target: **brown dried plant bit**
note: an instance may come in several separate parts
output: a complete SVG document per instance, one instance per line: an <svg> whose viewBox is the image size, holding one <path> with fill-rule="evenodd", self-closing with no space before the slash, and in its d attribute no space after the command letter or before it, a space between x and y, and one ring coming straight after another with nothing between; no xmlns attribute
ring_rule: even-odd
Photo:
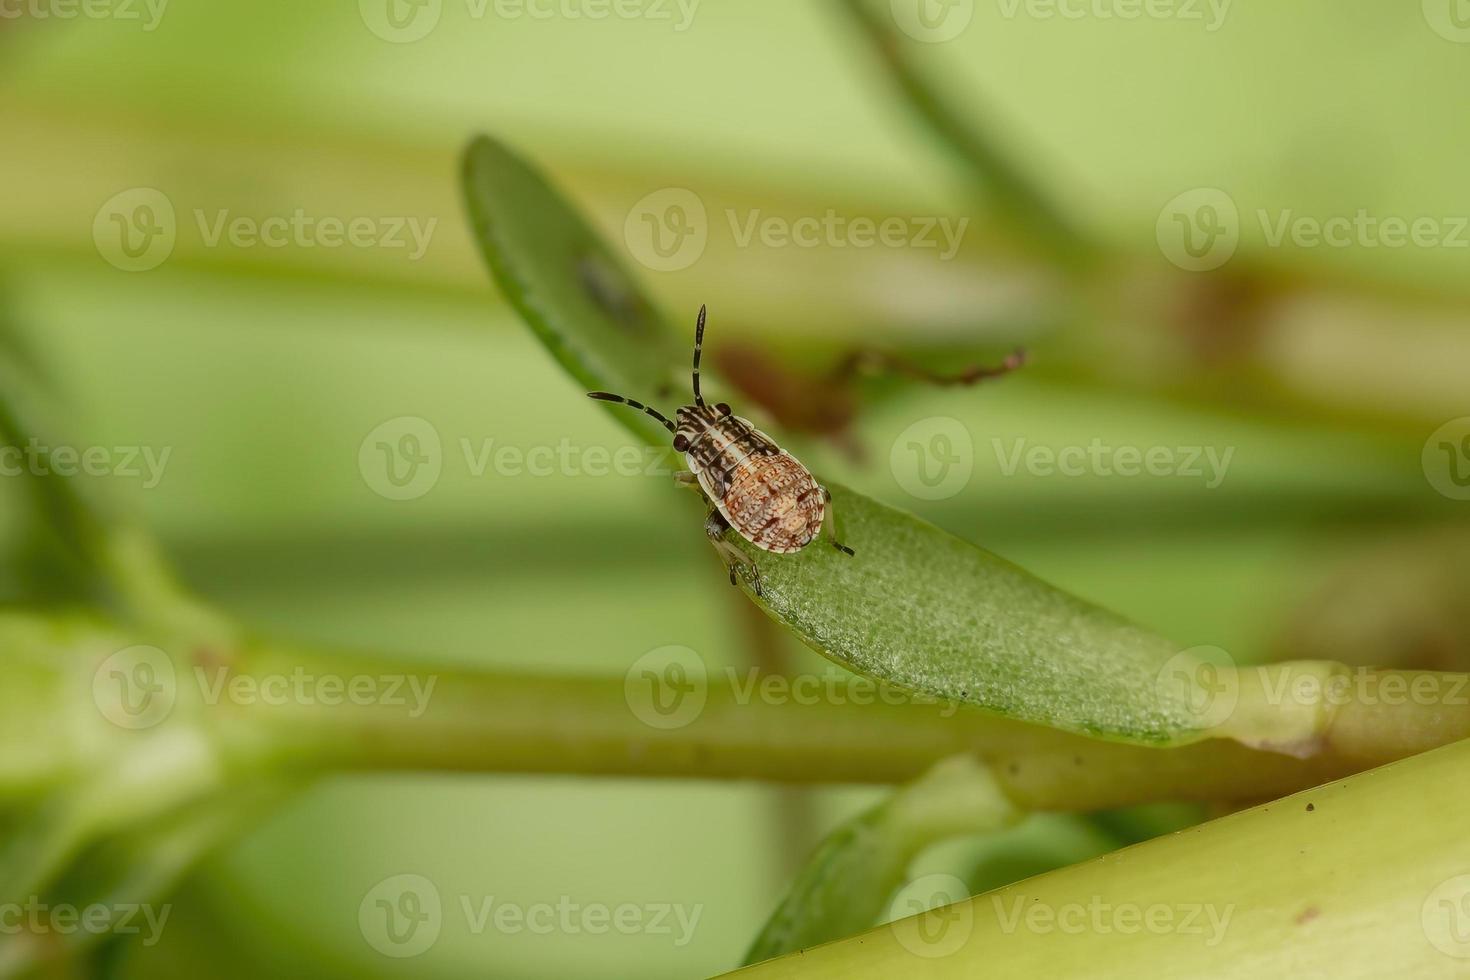
<svg viewBox="0 0 1470 980"><path fill-rule="evenodd" d="M836 540L829 492L818 484L807 468L744 418L734 416L728 403L706 404L700 391L700 365L707 310L701 306L696 329L692 379L694 403L678 409L673 422L654 409L620 395L592 391L588 397L630 406L655 418L673 434L673 448L684 455L690 472L676 475L679 483L699 489L710 505L705 531L726 564L732 585L737 583L737 570L744 573L757 595L762 592L758 572L724 536L730 528L759 549L775 553L793 553L811 544L825 525L832 545L849 556L855 552Z"/></svg>
<svg viewBox="0 0 1470 980"><path fill-rule="evenodd" d="M968 386L1005 375L1023 366L1027 357L1025 349L1017 349L998 365L975 365L954 373L936 372L898 355L871 348L856 349L843 356L831 370L819 376L793 372L761 350L749 346L729 345L719 353L719 365L725 378L747 398L757 404L789 431L814 434L830 439L854 461L863 458L861 448L851 437L850 429L859 409L856 385L859 378L891 374L942 387Z"/></svg>

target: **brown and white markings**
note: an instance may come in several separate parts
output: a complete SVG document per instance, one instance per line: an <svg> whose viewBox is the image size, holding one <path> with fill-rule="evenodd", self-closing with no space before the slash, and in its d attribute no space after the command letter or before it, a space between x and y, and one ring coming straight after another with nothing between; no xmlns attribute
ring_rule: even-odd
<svg viewBox="0 0 1470 980"><path fill-rule="evenodd" d="M855 553L836 539L829 493L815 481L809 470L743 417L734 416L726 403L707 405L700 392L700 363L707 310L701 306L697 324L692 377L694 404L677 409L675 422L639 402L606 392L591 392L588 397L627 405L651 415L673 433L673 449L684 454L690 472L676 474L678 483L698 488L711 506L704 528L725 562L733 586L739 568L746 572L757 595L761 593L758 570L724 536L731 528L760 549L776 553L793 553L809 545L826 525L832 545L849 556Z"/></svg>

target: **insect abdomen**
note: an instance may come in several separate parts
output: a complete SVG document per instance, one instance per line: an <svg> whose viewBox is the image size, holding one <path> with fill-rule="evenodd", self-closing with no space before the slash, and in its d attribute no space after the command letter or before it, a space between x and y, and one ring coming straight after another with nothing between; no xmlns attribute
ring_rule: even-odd
<svg viewBox="0 0 1470 980"><path fill-rule="evenodd" d="M806 468L743 418L732 416L720 420L686 455L703 488L733 529L759 548L776 553L799 551L815 538L825 516L825 494Z"/></svg>

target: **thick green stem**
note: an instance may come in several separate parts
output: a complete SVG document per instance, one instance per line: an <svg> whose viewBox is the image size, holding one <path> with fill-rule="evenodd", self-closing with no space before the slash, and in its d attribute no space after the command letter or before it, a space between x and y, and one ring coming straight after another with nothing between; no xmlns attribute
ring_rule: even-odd
<svg viewBox="0 0 1470 980"><path fill-rule="evenodd" d="M1166 750L1102 741L940 704L904 703L862 687L835 687L805 703L716 677L699 683L672 717L651 716L636 685L619 678L547 677L406 666L400 663L262 649L236 666L239 676L338 677L349 691L354 678L401 678L395 697L364 704L324 704L325 698L287 698L279 705L223 698L215 708L226 743L251 756L266 755L302 769L438 770L761 780L774 782L891 784L909 781L943 757L967 752L988 763L1005 793L1022 808L1086 811L1156 800L1253 800L1278 796L1470 736L1470 709L1411 703L1340 705L1309 757L1297 757L1218 738ZM1444 690L1457 675L1438 675Z"/></svg>
<svg viewBox="0 0 1470 980"><path fill-rule="evenodd" d="M1470 944L1464 929L1470 851L1458 820L1426 817L1462 813L1470 802L1470 784L1464 779L1470 744L1460 744L1199 826L1027 880L855 936L751 967L738 975L753 980L916 977L937 978L1060 976L1246 978L1286 976L1381 977L1463 977Z"/></svg>

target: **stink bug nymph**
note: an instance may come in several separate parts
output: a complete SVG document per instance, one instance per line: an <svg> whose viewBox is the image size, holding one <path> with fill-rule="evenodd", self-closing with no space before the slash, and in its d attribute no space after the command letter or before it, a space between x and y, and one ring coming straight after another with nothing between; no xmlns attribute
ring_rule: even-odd
<svg viewBox="0 0 1470 980"><path fill-rule="evenodd" d="M726 565L733 586L739 568L747 571L755 594L761 594L758 572L724 536L731 528L756 547L773 553L792 553L807 547L827 525L830 544L849 557L855 553L836 539L830 493L818 483L804 465L724 403L706 404L700 390L700 362L707 310L701 306L696 328L692 380L694 403L677 409L674 422L639 401L604 392L590 392L591 398L627 405L653 416L673 434L673 448L684 455L690 472L676 474L676 482L699 489L711 506L704 528Z"/></svg>

